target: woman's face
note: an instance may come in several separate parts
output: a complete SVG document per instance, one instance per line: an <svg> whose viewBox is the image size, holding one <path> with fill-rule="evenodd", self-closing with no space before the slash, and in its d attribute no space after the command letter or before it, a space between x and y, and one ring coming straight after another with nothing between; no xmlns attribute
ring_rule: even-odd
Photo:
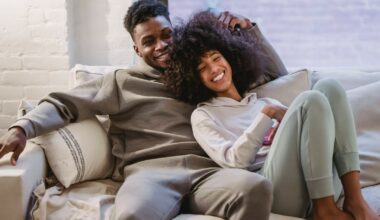
<svg viewBox="0 0 380 220"><path fill-rule="evenodd" d="M236 90L233 84L232 77L232 70L230 65L227 61L222 54L215 50L207 51L201 58L201 62L198 66L198 70L202 82L207 88L216 93L217 96L230 96L228 95L232 90Z"/></svg>

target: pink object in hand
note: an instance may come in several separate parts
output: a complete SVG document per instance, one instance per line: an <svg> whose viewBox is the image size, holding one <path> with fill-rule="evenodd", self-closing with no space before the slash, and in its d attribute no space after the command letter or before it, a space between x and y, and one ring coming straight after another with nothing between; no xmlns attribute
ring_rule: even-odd
<svg viewBox="0 0 380 220"><path fill-rule="evenodd" d="M277 130L279 126L279 123L275 123L270 129L268 133L264 138L263 145L267 145L265 146L271 145Z"/></svg>

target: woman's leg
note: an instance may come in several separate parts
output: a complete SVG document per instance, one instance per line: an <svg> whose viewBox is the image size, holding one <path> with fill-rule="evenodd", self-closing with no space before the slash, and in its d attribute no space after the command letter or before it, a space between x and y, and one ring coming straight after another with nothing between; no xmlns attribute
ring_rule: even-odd
<svg viewBox="0 0 380 220"><path fill-rule="evenodd" d="M328 213L332 219L350 219L350 216L340 211L336 206L334 202L334 194L339 195L341 190L336 190L339 186L339 181L334 181L333 173L333 152L335 137L335 130L334 121L330 106L326 98L322 93L315 91L307 91L298 96L289 108L287 113L282 121L273 143L267 159L262 171L263 175L269 178L272 182L274 189L274 198L272 211L276 213L302 217L305 217L310 206L310 200L317 201L322 201L322 205L330 208L335 213Z"/></svg>
<svg viewBox="0 0 380 220"><path fill-rule="evenodd" d="M373 211L369 207L365 201L361 193L359 174L360 169L358 151L357 147L355 126L352 111L347 98L345 91L337 81L330 79L325 79L316 83L313 89L322 92L326 97L330 104L334 119L335 125L335 135L334 158L334 162L336 166L343 185L345 195L344 210L348 211L357 219L378 219Z"/></svg>

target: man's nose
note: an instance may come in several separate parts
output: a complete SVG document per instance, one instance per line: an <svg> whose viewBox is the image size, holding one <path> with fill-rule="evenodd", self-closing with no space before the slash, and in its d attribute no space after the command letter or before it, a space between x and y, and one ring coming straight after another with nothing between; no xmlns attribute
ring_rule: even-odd
<svg viewBox="0 0 380 220"><path fill-rule="evenodd" d="M157 42L156 49L157 50L162 50L167 48L169 44L164 40L160 40Z"/></svg>

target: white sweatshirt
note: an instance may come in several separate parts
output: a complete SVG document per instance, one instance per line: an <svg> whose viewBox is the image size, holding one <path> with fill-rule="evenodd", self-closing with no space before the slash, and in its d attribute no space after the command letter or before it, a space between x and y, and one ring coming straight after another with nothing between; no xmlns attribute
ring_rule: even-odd
<svg viewBox="0 0 380 220"><path fill-rule="evenodd" d="M209 156L222 167L231 168L242 168L250 170L256 170L262 167L266 154L257 154L262 145L264 138L273 124L273 120L261 112L262 108L266 105L272 103L282 105L276 100L268 98L257 99L256 93L248 93L240 102L226 97L216 97L206 102L199 103L197 107L192 114L191 119L192 127L194 135L197 141Z"/></svg>

